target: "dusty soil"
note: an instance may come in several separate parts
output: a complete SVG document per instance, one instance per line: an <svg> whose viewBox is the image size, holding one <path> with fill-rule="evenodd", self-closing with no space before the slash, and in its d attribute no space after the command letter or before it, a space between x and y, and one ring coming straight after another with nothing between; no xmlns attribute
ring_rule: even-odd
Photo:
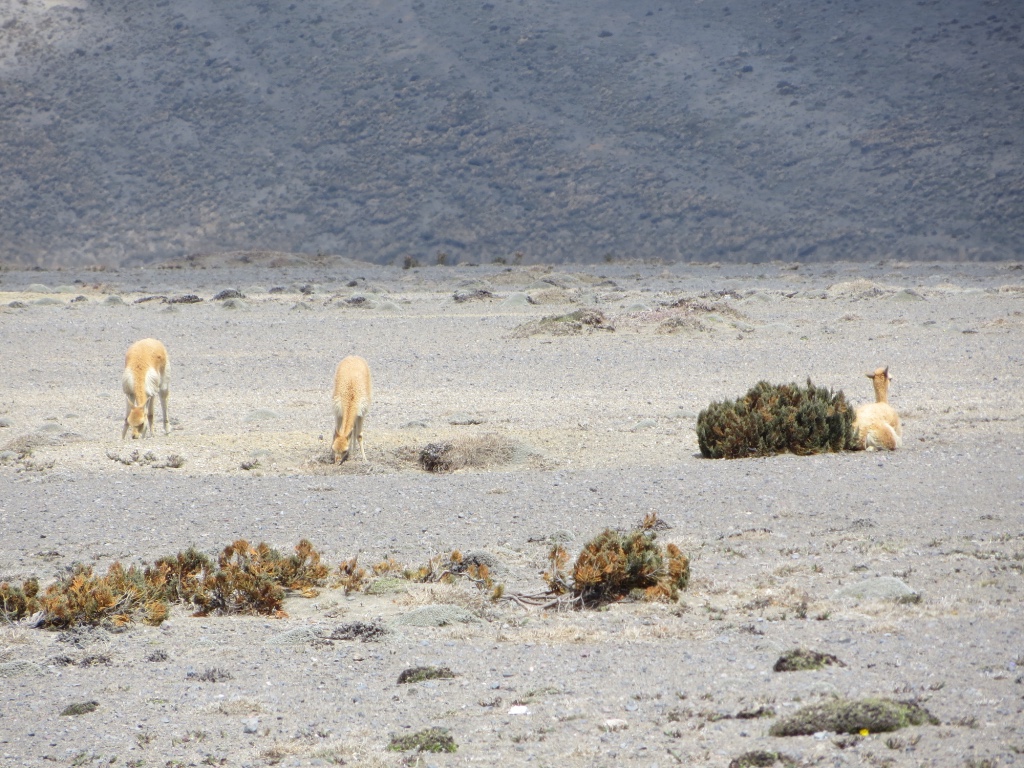
<svg viewBox="0 0 1024 768"><path fill-rule="evenodd" d="M437 725L449 729L459 751L422 757L422 765L724 765L753 749L779 752L798 765L1015 765L1024 749L1024 646L1021 639L1024 556L1024 273L1019 264L672 266L615 263L589 268L434 267L408 270L337 260L253 254L208 260L202 269L0 272L0 579L52 578L73 564L141 563L194 545L212 555L239 537L288 550L306 536L333 566L355 555L367 566L389 556L413 566L449 549L488 551L508 592L538 592L550 543L562 540L572 553L607 526L628 528L653 511L672 526L658 540L676 543L691 557L693 580L677 604L622 602L598 611L553 612L485 601L472 586L414 585L380 596L326 589L316 599L288 598L287 617L193 617L179 608L163 626L50 632L20 624L0 627L0 762L4 765L397 765L407 756L385 750L390 737ZM760 379L826 384L863 403L872 393L864 373L887 363L894 377L892 400L905 421L902 451L728 461L700 459L694 429L697 413L711 401L739 396ZM915 699L940 721L889 734L770 737L772 721L834 696ZM170 434L135 442L119 439L125 406L119 383L125 348L144 335L164 340L171 358ZM367 462L327 465L331 424L329 390L334 364L350 352L369 359L377 393L366 427ZM501 439L500 462L442 475L426 474L414 460L426 443L487 434ZM920 595L918 603L838 597L838 589L878 576L895 576ZM516 332L532 320L595 309L614 330L584 324L577 333ZM432 602L463 607L471 620L440 627L402 625L402 616ZM779 655L796 647L831 654L843 662L817 671L773 672ZM389 632L372 642L329 638L339 628L356 621L385 625ZM455 679L399 685L401 671L422 664L450 667ZM65 706L97 701L95 712L61 716ZM241 290L243 299L213 300L224 288ZM191 294L202 302L139 301Z"/></svg>

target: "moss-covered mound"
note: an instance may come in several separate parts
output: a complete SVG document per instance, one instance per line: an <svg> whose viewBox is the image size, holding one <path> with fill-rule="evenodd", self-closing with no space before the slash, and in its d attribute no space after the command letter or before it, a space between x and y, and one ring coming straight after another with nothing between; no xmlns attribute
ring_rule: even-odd
<svg viewBox="0 0 1024 768"><path fill-rule="evenodd" d="M833 665L845 667L846 665L834 655L798 648L783 653L774 666L774 671L779 672L816 670Z"/></svg>
<svg viewBox="0 0 1024 768"><path fill-rule="evenodd" d="M913 725L938 724L939 720L917 703L880 699L847 700L838 699L821 704L807 706L773 724L769 732L770 736L789 736L810 735L823 731L850 734L855 734L865 730L871 733L889 732Z"/></svg>
<svg viewBox="0 0 1024 768"><path fill-rule="evenodd" d="M858 447L853 428L854 412L842 393L814 386L809 379L805 389L796 384L774 385L761 381L739 400L712 403L699 414L697 424L698 443L703 456L707 458L738 458L773 455L788 452L803 455L832 451L853 450Z"/></svg>

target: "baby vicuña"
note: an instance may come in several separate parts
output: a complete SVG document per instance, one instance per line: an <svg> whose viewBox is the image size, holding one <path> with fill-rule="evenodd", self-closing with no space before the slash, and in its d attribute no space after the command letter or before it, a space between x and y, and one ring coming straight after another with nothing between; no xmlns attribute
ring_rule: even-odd
<svg viewBox="0 0 1024 768"><path fill-rule="evenodd" d="M362 431L364 418L368 413L372 400L372 382L369 366L362 357L348 356L338 364L335 375L333 397L333 404L336 423L332 447L335 463L343 463L354 452L357 441L364 462L366 459Z"/></svg>
<svg viewBox="0 0 1024 768"><path fill-rule="evenodd" d="M123 440L130 429L133 439L145 436L148 421L149 435L153 435L154 407L153 399L158 393L162 404L164 432L168 433L167 399L169 391L168 356L164 345L156 339L148 338L136 342L130 346L126 354L125 367L122 379L122 387L127 399L126 415L122 435Z"/></svg>

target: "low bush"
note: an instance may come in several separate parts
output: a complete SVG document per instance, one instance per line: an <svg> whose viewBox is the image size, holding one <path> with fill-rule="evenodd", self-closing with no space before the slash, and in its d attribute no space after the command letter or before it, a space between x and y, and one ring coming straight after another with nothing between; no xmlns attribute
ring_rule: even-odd
<svg viewBox="0 0 1024 768"><path fill-rule="evenodd" d="M858 446L853 428L854 412L842 393L814 386L809 378L805 389L796 384L774 385L761 381L739 400L712 403L699 414L697 424L698 443L703 456L707 458L741 458L755 456L768 456L786 452L803 455L832 451L855 450Z"/></svg>
<svg viewBox="0 0 1024 768"><path fill-rule="evenodd" d="M568 552L557 543L549 554L549 570L544 574L550 590L555 594L568 596L583 607L598 605L628 597L646 600L677 600L679 591L686 588L690 578L689 559L672 543L662 548L657 542L656 529L663 525L656 514L651 514L634 530L626 533L608 528L586 544L574 563L570 574L565 570L569 560Z"/></svg>

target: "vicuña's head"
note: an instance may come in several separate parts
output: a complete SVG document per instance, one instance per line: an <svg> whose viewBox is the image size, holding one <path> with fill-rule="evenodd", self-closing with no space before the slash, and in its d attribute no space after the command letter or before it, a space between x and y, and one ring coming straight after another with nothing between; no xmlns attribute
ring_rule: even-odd
<svg viewBox="0 0 1024 768"><path fill-rule="evenodd" d="M349 439L341 437L340 433L336 432L332 446L335 464L340 464L345 462L349 455Z"/></svg>
<svg viewBox="0 0 1024 768"><path fill-rule="evenodd" d="M126 419L126 421L131 430L131 435L132 439L140 438L143 436L146 423L145 406L132 407Z"/></svg>
<svg viewBox="0 0 1024 768"><path fill-rule="evenodd" d="M887 395L889 382L893 380L889 373L888 366L882 368L878 368L872 373L866 374L867 378L872 379L877 402L887 402Z"/></svg>

